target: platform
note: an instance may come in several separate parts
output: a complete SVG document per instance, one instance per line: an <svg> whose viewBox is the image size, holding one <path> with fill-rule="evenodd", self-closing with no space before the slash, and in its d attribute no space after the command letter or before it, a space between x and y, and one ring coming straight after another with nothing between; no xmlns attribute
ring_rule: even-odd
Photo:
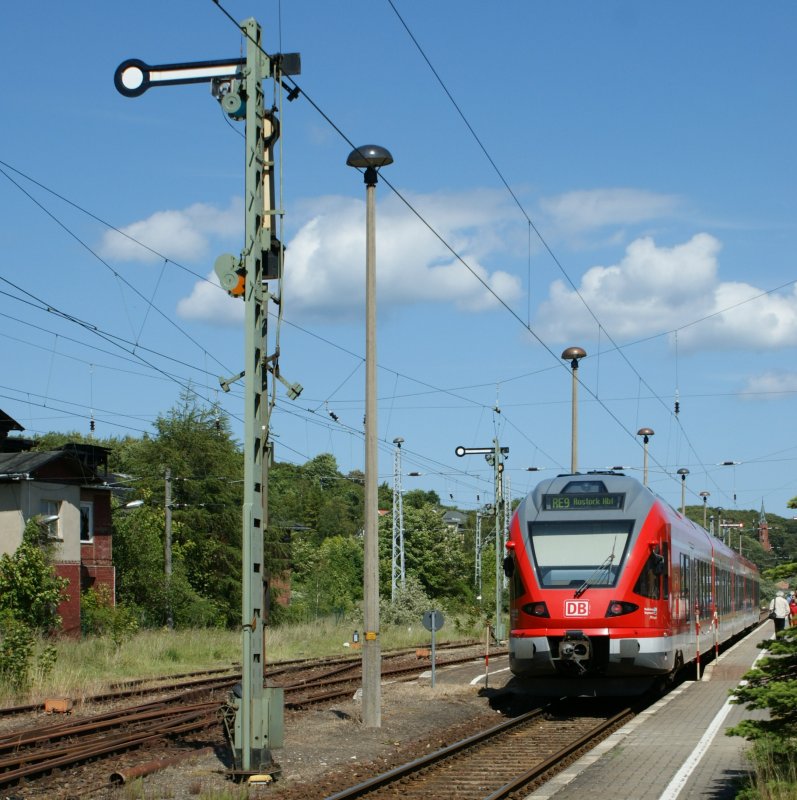
<svg viewBox="0 0 797 800"><path fill-rule="evenodd" d="M526 800L582 800L586 797L607 798L614 800L732 800L736 793L735 780L749 773L750 768L744 753L751 745L743 738L725 736L725 730L744 719L765 718L767 713L728 703L729 691L734 688L762 652L756 645L773 634L772 624L768 620L706 667L701 681L692 680L681 685L538 790L527 796Z"/></svg>

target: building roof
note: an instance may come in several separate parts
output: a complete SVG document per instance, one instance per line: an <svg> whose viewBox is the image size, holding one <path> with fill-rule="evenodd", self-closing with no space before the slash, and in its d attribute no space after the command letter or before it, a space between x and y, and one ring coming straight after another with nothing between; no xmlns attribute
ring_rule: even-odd
<svg viewBox="0 0 797 800"><path fill-rule="evenodd" d="M1 410L0 411L0 438L6 437L10 431L25 431L24 427L20 425L17 421Z"/></svg>
<svg viewBox="0 0 797 800"><path fill-rule="evenodd" d="M454 524L458 526L463 526L467 520L467 515L457 510L449 509L443 514L442 519L448 524Z"/></svg>
<svg viewBox="0 0 797 800"><path fill-rule="evenodd" d="M100 480L92 469L73 455L67 452L61 450L34 452L30 451L17 453L0 453L0 482L19 480L33 480L40 479L54 481L78 479L82 482L94 483ZM47 476L38 475L48 467Z"/></svg>

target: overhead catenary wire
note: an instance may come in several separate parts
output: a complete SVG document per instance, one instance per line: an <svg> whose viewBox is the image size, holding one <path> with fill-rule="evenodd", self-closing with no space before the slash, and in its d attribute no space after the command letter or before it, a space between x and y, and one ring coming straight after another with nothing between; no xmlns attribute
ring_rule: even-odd
<svg viewBox="0 0 797 800"><path fill-rule="evenodd" d="M555 353L500 295L495 292L488 284L402 194L386 177L382 176L382 180L405 205L447 250L470 272L510 315L516 319L556 361L560 366L566 368ZM340 136L350 147L356 147L349 138L332 119L291 77L285 77L282 82L287 80L291 85L295 96L301 95ZM603 326L604 333L629 367L660 404L671 414L673 414L659 394L654 391ZM578 291L577 288L544 238L538 233L541 242L553 260L597 324L601 325L600 321ZM581 379L577 378L586 391L590 393L622 430L638 445L635 433L626 427L620 420ZM233 17L218 0L211 0L244 36L248 36ZM684 437L693 453L699 459L696 450L684 430ZM271 57L259 44L258 46L267 57ZM529 223L534 224L520 205ZM654 463L658 463L653 456Z"/></svg>
<svg viewBox="0 0 797 800"><path fill-rule="evenodd" d="M319 393L322 394L324 393ZM528 323L528 320L527 321Z"/></svg>
<svg viewBox="0 0 797 800"><path fill-rule="evenodd" d="M117 228L101 218L17 169L6 162L0 161L6 167L85 214L136 243L150 252L164 259L164 266L171 263L200 280L208 283L221 292L221 287L206 278L142 243L133 237ZM283 323L291 326L298 330L356 358L361 359L360 356L334 342L329 339L287 319L283 319ZM728 307L733 308L747 302L751 302L760 297L775 292L795 282L791 281ZM559 368L558 361L555 365L532 372L502 380L501 383L522 378L534 373ZM668 331L624 345L626 348L635 344L654 338L674 333L679 329ZM450 393L457 391L457 389L440 389L430 384L421 382L428 387L431 394L440 391ZM171 359L194 369L200 369L178 359ZM700 319L707 319L724 312L721 310ZM418 380L409 376L401 375L409 380L416 381ZM477 388L483 384L478 384L472 387L458 387L461 388ZM623 348L615 344L613 349L618 350ZM697 322L684 324L681 329ZM82 342L83 346L92 347L92 346ZM163 354L159 354L165 358L172 358ZM658 399L658 395L650 395L654 397ZM28 325L27 321L19 320ZM756 394L752 392L747 394Z"/></svg>
<svg viewBox="0 0 797 800"><path fill-rule="evenodd" d="M154 309L167 323L173 327L200 350L207 353L208 351L168 315L147 299L140 290L128 281L73 231L40 202L5 171L0 168L0 174L3 175L48 216L66 233L71 237L111 273L117 280L122 282L136 295L147 304L148 308ZM218 365L229 372L229 368L209 354Z"/></svg>

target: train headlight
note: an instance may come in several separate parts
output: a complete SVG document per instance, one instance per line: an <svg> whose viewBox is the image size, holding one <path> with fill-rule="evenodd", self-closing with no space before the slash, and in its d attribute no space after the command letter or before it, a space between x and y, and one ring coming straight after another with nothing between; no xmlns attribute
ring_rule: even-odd
<svg viewBox="0 0 797 800"><path fill-rule="evenodd" d="M632 613L637 610L638 610L639 606L633 603L622 601L616 601L614 600L610 602L605 615L607 617L614 617Z"/></svg>
<svg viewBox="0 0 797 800"><path fill-rule="evenodd" d="M543 602L537 602L535 603L527 603L522 608L523 612L532 616L549 618L550 616L546 604Z"/></svg>

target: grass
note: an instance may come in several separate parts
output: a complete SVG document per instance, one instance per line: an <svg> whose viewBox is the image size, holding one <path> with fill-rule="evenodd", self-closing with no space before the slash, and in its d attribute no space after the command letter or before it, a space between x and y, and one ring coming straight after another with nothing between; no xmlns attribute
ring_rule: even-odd
<svg viewBox="0 0 797 800"><path fill-rule="evenodd" d="M792 758L793 750L774 749L766 740L755 741L749 753L754 772L736 794L737 800L797 800L797 765Z"/></svg>
<svg viewBox="0 0 797 800"><path fill-rule="evenodd" d="M57 661L52 673L44 677L34 669L30 686L26 692L15 692L10 686L0 686L0 704L9 705L41 702L48 697L68 697L76 700L105 691L113 683L138 678L165 676L208 669L230 667L241 662L241 633L214 629L176 630L140 630L117 647L109 637L88 637L80 640L62 639L56 641ZM348 655L357 651L343 645L354 637L351 624L337 624L332 620L323 619L313 623L266 628L266 663L304 658ZM380 633L382 651L428 644L430 634L419 624L411 627L383 627ZM436 634L438 643L477 635L476 631L465 634L449 624Z"/></svg>

